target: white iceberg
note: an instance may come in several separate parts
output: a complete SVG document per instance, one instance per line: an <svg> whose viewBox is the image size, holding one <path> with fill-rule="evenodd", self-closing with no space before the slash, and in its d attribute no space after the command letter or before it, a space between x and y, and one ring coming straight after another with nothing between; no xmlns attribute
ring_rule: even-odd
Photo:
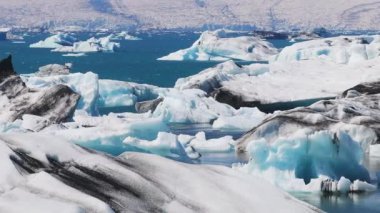
<svg viewBox="0 0 380 213"><path fill-rule="evenodd" d="M263 74L269 71L269 66L266 64L254 64L243 66L237 64L231 60L226 62L218 64L214 67L206 69L192 76L184 78L179 78L175 84L175 88L182 90L187 89L193 89L195 88L200 89L208 93L210 93L219 88L222 87L223 83L224 82L232 80L237 76L241 75L243 78L247 76L255 76Z"/></svg>
<svg viewBox="0 0 380 213"><path fill-rule="evenodd" d="M201 157L201 153L205 153L210 152L214 153L221 152L229 152L233 151L236 143L231 136L227 136L219 138L211 139L207 140L204 132L198 132L195 136L187 135L176 135L171 133L163 132L159 132L156 139L152 140L144 140L133 137L126 137L123 142L125 144L136 147L145 151L163 156L174 157L178 156L182 158L186 157L189 159L197 159Z"/></svg>
<svg viewBox="0 0 380 213"><path fill-rule="evenodd" d="M61 56L68 57L79 57L86 56L86 54L84 53L66 53L68 54L64 54Z"/></svg>
<svg viewBox="0 0 380 213"><path fill-rule="evenodd" d="M345 193L350 192L371 191L376 190L376 186L358 180L364 180L369 182L369 173L362 164L364 153L359 142L362 139L356 140L357 137L351 132L340 131L336 136L332 136L330 132L324 131L309 133L307 129L302 129L293 133L289 133L287 137L280 137L270 143L264 138L251 141L247 148L248 153L251 158L250 162L246 165L235 167L256 176L262 177L288 191L309 191L340 192Z"/></svg>
<svg viewBox="0 0 380 213"><path fill-rule="evenodd" d="M180 60L178 61L187 60L212 61L222 61L231 59L249 61L267 61L272 56L277 54L278 50L270 43L258 37L248 36L233 37L233 38L228 37L225 30L219 30L215 31L205 31L195 43L189 48L181 50L160 58L157 60Z"/></svg>
<svg viewBox="0 0 380 213"><path fill-rule="evenodd" d="M274 60L280 62L286 62L317 59L323 58L322 59L331 61L335 63L343 64L358 63L378 57L380 53L380 35L366 36L362 36L342 36L330 38L320 39L297 43L290 46L286 47L276 56Z"/></svg>
<svg viewBox="0 0 380 213"><path fill-rule="evenodd" d="M256 106L260 104L270 104L282 102L304 102L315 99L336 97L343 91L347 89L363 82L372 82L380 79L380 57L364 61L358 64L338 64L329 60L307 60L288 62L284 63L280 62L274 62L267 65L270 70L260 75L236 75L228 81L223 81L218 91L213 94L216 100L222 100L227 96L231 97L227 103L236 106Z"/></svg>
<svg viewBox="0 0 380 213"><path fill-rule="evenodd" d="M58 33L58 34L51 36L42 41L40 41L36 43L30 45L30 48L52 48L50 49L59 48L65 46L70 46L77 42L77 39L69 34L65 33Z"/></svg>
<svg viewBox="0 0 380 213"><path fill-rule="evenodd" d="M141 38L131 35L127 32L126 31L122 31L122 32L114 34L111 34L110 36L111 40L116 40L114 41L121 40L129 40L133 41L142 40Z"/></svg>
<svg viewBox="0 0 380 213"><path fill-rule="evenodd" d="M212 124L214 128L223 129L230 129L246 131L252 128L266 117L266 114L261 112L256 108L241 108L237 110L230 106L216 101L212 97L207 97L206 93L197 89L180 90L172 89L163 95L163 101L157 106L152 115L154 117L160 117L167 123L196 123L194 124L205 123Z"/></svg>
<svg viewBox="0 0 380 213"><path fill-rule="evenodd" d="M110 37L108 35L107 37L97 38L93 37L85 41L81 41L73 43L72 46L61 46L56 48L51 51L55 52L65 52L76 53L97 52L113 52L119 48L120 48L120 43L114 42L112 42Z"/></svg>
<svg viewBox="0 0 380 213"><path fill-rule="evenodd" d="M38 72L35 73L35 75L40 77L56 75L65 75L70 74L70 72L72 65L71 63L67 63L63 65L57 64L51 64L40 67Z"/></svg>

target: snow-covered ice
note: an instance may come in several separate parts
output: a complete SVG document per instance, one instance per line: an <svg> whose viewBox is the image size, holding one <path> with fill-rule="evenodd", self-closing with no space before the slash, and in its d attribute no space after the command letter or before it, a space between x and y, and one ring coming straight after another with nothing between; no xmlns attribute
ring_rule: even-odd
<svg viewBox="0 0 380 213"><path fill-rule="evenodd" d="M378 57L380 53L380 35L368 36L362 35L364 36L343 36L307 41L294 44L283 49L274 60L280 62L286 62L306 60L317 59L321 58L327 60L337 63L342 64L358 63L363 61L372 59Z"/></svg>
<svg viewBox="0 0 380 213"><path fill-rule="evenodd" d="M343 91L360 83L365 82L371 82L379 80L380 76L379 65L380 58L373 59L364 61L358 64L338 64L329 60L306 60L289 62L285 63L279 62L270 63L268 66L269 71L260 75L246 76L238 76L228 81L223 81L221 87L214 95L217 100L222 99L226 96L235 97L241 101L242 105L269 104L283 102L290 102L331 97L335 97Z"/></svg>
<svg viewBox="0 0 380 213"><path fill-rule="evenodd" d="M34 211L39 212L84 212L145 211L152 209L168 212L196 212L203 210L208 212L233 211L246 212L257 211L261 212L267 210L269 204L276 203L271 209L276 209L283 212L315 212L317 209L295 199L266 182L226 167L194 165L184 164L156 156L138 153L126 153L118 157L112 157L86 150L54 136L38 134L9 134L0 136L0 167L2 171L0 175L0 210L6 212Z"/></svg>
<svg viewBox="0 0 380 213"><path fill-rule="evenodd" d="M206 123L213 124L213 127L221 129L225 129L227 128L245 130L252 128L266 117L266 114L262 113L256 108L241 108L237 110L228 105L220 103L211 97L207 97L206 93L202 90L194 89L180 90L172 89L164 95L163 100L153 112L153 117L162 117L165 122L172 123Z"/></svg>
<svg viewBox="0 0 380 213"><path fill-rule="evenodd" d="M223 61L231 59L249 61L267 61L272 56L278 53L278 50L269 42L257 37L250 36L228 37L226 30L218 30L216 31L205 31L200 37L191 47L175 52L160 58L157 60L180 60L178 61L187 60L212 61Z"/></svg>
<svg viewBox="0 0 380 213"><path fill-rule="evenodd" d="M259 64L255 63L250 65L243 66L236 64L234 61L230 60L229 61L221 63L213 67L204 70L194 75L187 77L183 78L179 78L176 82L175 87L181 90L188 89L192 89L197 88L202 90L209 94L219 88L223 86L223 82L230 81L240 76L243 78L249 76L255 76L263 74L269 71L269 66L266 64Z"/></svg>

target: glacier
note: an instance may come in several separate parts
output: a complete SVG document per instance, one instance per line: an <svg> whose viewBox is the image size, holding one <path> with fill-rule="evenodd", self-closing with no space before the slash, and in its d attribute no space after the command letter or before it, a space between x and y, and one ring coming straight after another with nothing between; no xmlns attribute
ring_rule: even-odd
<svg viewBox="0 0 380 213"><path fill-rule="evenodd" d="M224 30L217 30L215 31L206 31L201 34L199 39L190 47L170 54L160 58L157 60L180 60L178 61L187 60L210 61L223 61L231 59L247 61L267 61L272 56L278 53L278 50L269 42L257 37L249 36L227 37L227 32Z"/></svg>

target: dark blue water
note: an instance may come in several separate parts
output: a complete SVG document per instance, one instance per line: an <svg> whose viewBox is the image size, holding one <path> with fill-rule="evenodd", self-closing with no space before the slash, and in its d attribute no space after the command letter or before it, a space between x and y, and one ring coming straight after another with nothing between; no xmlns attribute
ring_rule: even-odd
<svg viewBox="0 0 380 213"><path fill-rule="evenodd" d="M178 78L195 74L202 70L216 65L219 62L173 61L157 61L156 59L163 56L180 49L189 47L199 36L199 34L191 33L182 34L172 33L163 33L159 34L143 34L137 35L144 40L138 41L120 41L121 49L114 53L90 53L83 57L64 57L62 53L54 53L47 49L28 48L29 44L42 40L48 36L47 34L30 36L25 39L26 43L15 44L10 41L0 41L0 56L4 57L8 54L12 54L16 71L19 73L31 73L37 71L40 66L53 63L73 63L73 71L78 72L92 71L98 74L101 79L112 79L142 83L151 84L164 87L172 87ZM285 47L289 42L282 40L273 40L274 44L279 47ZM76 36L82 39L88 38L94 35L88 34L80 34ZM241 64L247 64L247 62L238 62Z"/></svg>

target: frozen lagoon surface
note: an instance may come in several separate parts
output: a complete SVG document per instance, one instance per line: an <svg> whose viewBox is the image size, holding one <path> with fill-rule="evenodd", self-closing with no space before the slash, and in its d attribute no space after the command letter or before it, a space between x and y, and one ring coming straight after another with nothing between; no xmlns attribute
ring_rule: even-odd
<svg viewBox="0 0 380 213"><path fill-rule="evenodd" d="M62 53L51 52L47 49L32 49L27 45L45 39L49 35L33 35L25 38L26 43L0 42L1 51L5 55L10 53L14 55L14 61L15 69L21 74L26 74L37 71L40 66L53 63L73 63L73 72L92 71L99 75L99 79L109 79L151 84L163 87L172 87L178 78L186 77L197 73L202 70L218 64L220 62L174 61L158 61L157 58L175 51L188 47L198 38L199 34L187 33L189 34L163 33L161 34L142 34L137 36L143 39L139 41L119 41L122 47L114 53L91 53L74 57L64 57ZM380 212L380 208L378 204L380 197L380 190L373 193L351 194L338 196L334 195L326 196L315 193L304 193L291 192L292 195L321 209L328 212ZM208 125L192 125L174 124L169 126L169 133L193 135L204 130L207 139L218 138L231 134L235 139L241 136L245 132L216 130ZM247 162L247 157L236 155L234 149L229 152L213 153L203 153L201 158L190 163L226 165L230 167L232 163ZM90 143L80 143L80 145L85 146L114 155L118 155L126 151L145 151L126 145L120 146ZM380 170L380 159L370 158L367 163L372 176L376 176ZM103 109L101 113L133 111L133 107L112 107ZM285 40L269 40L279 49L291 44ZM94 35L82 34L77 37L83 40ZM186 160L169 157L173 159L186 162ZM243 65L250 62L237 62ZM123 140L116 137L115 140Z"/></svg>

